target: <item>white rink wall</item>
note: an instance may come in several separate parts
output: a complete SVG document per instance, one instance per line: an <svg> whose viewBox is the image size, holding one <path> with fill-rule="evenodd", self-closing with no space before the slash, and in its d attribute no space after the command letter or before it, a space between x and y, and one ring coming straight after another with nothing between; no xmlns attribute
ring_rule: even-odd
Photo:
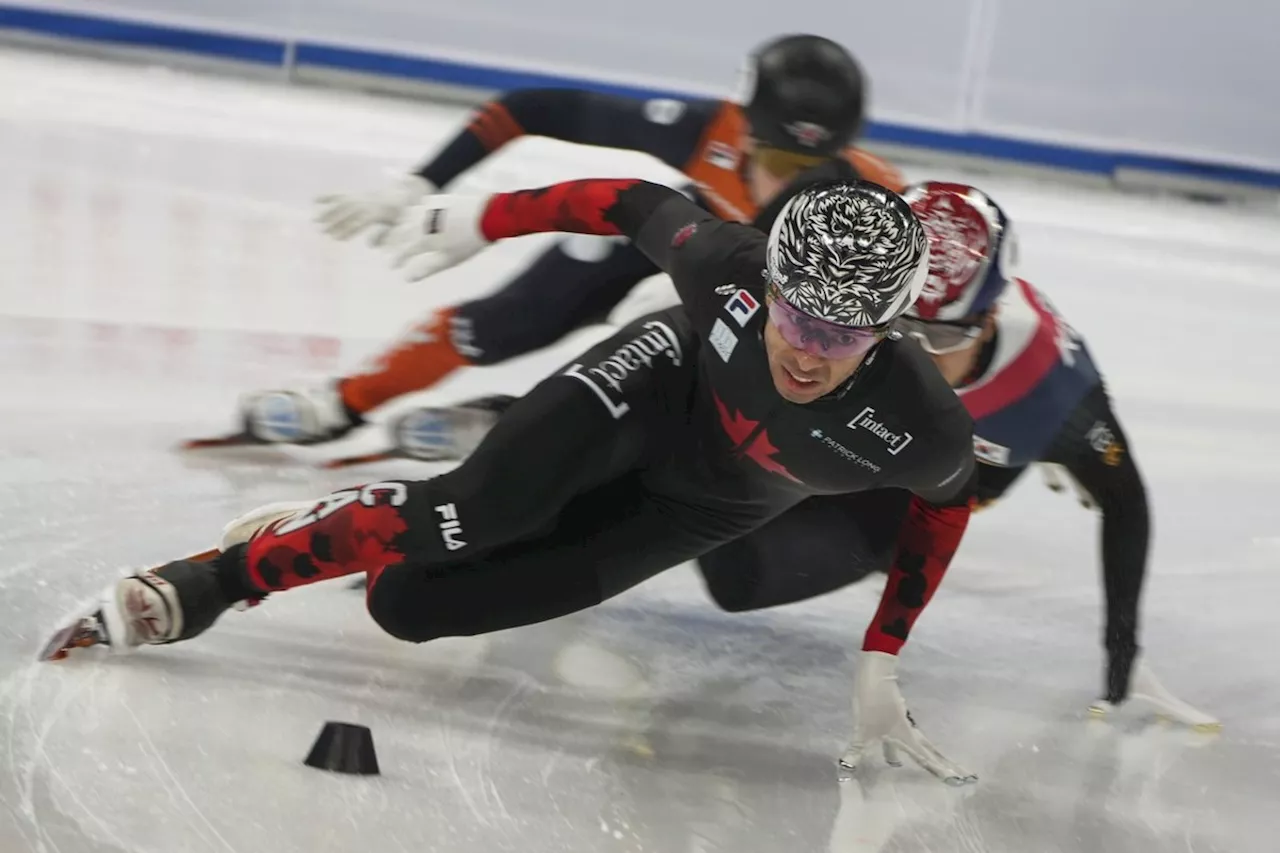
<svg viewBox="0 0 1280 853"><path fill-rule="evenodd" d="M439 306L491 292L550 238L511 240L428 282L407 285L389 268L388 258L357 241L339 244L324 237L312 221L316 195L374 187L426 158L455 132L467 115L465 108L32 53L0 53L0 79L25 79L22 88L0 86L0 153L10 167L0 178L0 266L17 273L0 277L2 313L16 317L150 329L138 343L142 350L161 344L170 360L192 341L162 331L178 329L245 335L254 351L299 347L302 369L322 373L344 366ZM907 166L908 179L957 178L976 183L1000 199L1019 225L1024 271L1083 330L1120 398L1168 401L1194 386L1199 400L1273 418L1280 409L1274 390L1274 318L1280 311L1280 242L1274 213L1000 175ZM530 139L516 142L456 183L460 192L511 189L582 177L634 176L674 184L680 176L647 156ZM572 341L524 366L466 373L467 393L510 387L510 376L538 376L574 355L581 345ZM1188 345L1227 339L1231 347L1207 347L1189 360ZM1271 366L1266 374L1234 369L1239 362ZM1152 373L1151 361L1180 365L1178 369ZM1134 351L1132 335L1140 333L1145 349Z"/></svg>
<svg viewBox="0 0 1280 853"><path fill-rule="evenodd" d="M0 31L80 42L169 50L291 71L348 73L391 81L415 80L486 90L559 83L646 92L728 95L744 51L784 31L819 31L847 45L863 60L873 80L870 139L1109 175L1135 170L1280 187L1280 119L1270 56L1280 24L1280 5L1236 0L1207 4L1181 0L1019 0L930 0L852 5L831 0L795 0L775 12L733 0L609 3L569 0L529 4L505 0L477 0L456 4L379 0L46 0L33 4L0 4Z"/></svg>

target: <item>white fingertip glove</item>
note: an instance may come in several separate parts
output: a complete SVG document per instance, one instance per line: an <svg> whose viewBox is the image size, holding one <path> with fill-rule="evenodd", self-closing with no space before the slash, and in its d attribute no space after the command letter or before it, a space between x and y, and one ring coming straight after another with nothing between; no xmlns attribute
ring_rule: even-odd
<svg viewBox="0 0 1280 853"><path fill-rule="evenodd" d="M346 240L371 227L370 245L377 246L381 244L388 230L399 222L405 210L425 197L437 193L438 189L429 181L417 174L405 176L389 186L365 193L327 195L316 199L321 208L316 218L325 233L339 240Z"/></svg>
<svg viewBox="0 0 1280 853"><path fill-rule="evenodd" d="M948 784L958 786L976 782L978 777L947 759L921 734L910 717L898 687L896 675L897 657L883 652L862 651L859 658L853 696L854 726L852 742L838 763L845 769L854 772L863 761L867 750L875 741L883 741L884 758L890 766L902 766L899 750L908 754L922 767Z"/></svg>
<svg viewBox="0 0 1280 853"><path fill-rule="evenodd" d="M406 210L400 222L387 235L385 245L393 254L393 268L404 270L404 277L410 281L417 281L461 263L487 246L489 242L481 233L480 220L492 196L439 194L430 196L421 203Z"/></svg>
<svg viewBox="0 0 1280 853"><path fill-rule="evenodd" d="M1221 730L1221 721L1197 709L1176 697L1163 686L1142 660L1135 665L1128 696L1124 704L1132 706L1144 707L1158 715L1205 732ZM1099 699L1090 706L1090 713L1100 717L1114 712L1117 706L1104 699Z"/></svg>

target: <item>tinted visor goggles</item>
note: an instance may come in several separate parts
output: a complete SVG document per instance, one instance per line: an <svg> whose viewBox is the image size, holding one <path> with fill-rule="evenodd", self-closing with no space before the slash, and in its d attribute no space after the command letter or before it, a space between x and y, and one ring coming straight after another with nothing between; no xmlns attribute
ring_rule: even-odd
<svg viewBox="0 0 1280 853"><path fill-rule="evenodd" d="M843 359L864 354L883 338L889 326L859 327L847 327L816 318L802 312L790 304L774 287L768 307L769 318L787 344L818 358L829 359Z"/></svg>
<svg viewBox="0 0 1280 853"><path fill-rule="evenodd" d="M897 319L896 328L902 333L916 340L927 353L934 355L944 355L960 351L969 347L981 336L983 329L983 322L961 321L926 321L904 316Z"/></svg>

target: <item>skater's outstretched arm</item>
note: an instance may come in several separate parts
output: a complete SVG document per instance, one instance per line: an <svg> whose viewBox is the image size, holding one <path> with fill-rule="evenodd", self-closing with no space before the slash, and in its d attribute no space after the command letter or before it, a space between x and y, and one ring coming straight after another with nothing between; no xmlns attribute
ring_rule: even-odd
<svg viewBox="0 0 1280 853"><path fill-rule="evenodd" d="M539 136L573 143L638 151L652 155L677 169L684 165L697 146L709 122L723 106L723 102L707 99L680 101L665 99L649 100L568 88L516 89L486 103L477 110L467 125L415 173L441 189L511 141L526 136Z"/></svg>
<svg viewBox="0 0 1280 853"><path fill-rule="evenodd" d="M937 506L914 496L899 534L897 551L879 607L866 632L862 649L897 654L905 643L912 627L940 585L967 527L970 511L968 503L949 506Z"/></svg>
<svg viewBox="0 0 1280 853"><path fill-rule="evenodd" d="M469 121L432 159L389 185L365 192L334 194L321 197L318 220L327 234L343 241L369 230L372 245L382 245L388 229L399 223L409 207L438 192L509 143L525 136L540 136L575 143L645 152L675 168L686 167L708 128L724 110L736 108L719 100L700 99L685 101L662 99L648 100L564 88L558 89L527 89L510 92L481 106Z"/></svg>
<svg viewBox="0 0 1280 853"><path fill-rule="evenodd" d="M901 751L948 784L957 785L973 783L978 777L946 757L923 736L909 715L896 683L897 656L913 625L938 588L967 526L977 482L976 468L963 465L951 481L952 494L935 489L914 495L899 533L897 551L879 607L866 632L856 674L853 705L854 725L851 741L840 762L845 769L855 770L862 764L872 743L881 743L887 763L898 765Z"/></svg>
<svg viewBox="0 0 1280 853"><path fill-rule="evenodd" d="M1103 696L1092 704L1093 713L1106 714L1119 704L1131 701L1185 724L1214 731L1220 724L1215 718L1179 699L1161 684L1150 667L1143 662L1139 641L1139 606L1146 573L1150 532L1150 515L1146 491L1130 444L1101 384L1082 401L1052 443L1045 461L1063 465L1102 515L1101 546L1106 613L1104 640L1107 663Z"/></svg>
<svg viewBox="0 0 1280 853"><path fill-rule="evenodd" d="M396 253L396 267L411 263L410 278L422 278L462 262L494 241L537 233L560 232L627 237L661 269L671 274L683 303L696 315L701 307L717 304L715 289L729 278L760 274L758 259L767 236L750 226L724 222L671 188L637 179L590 179L489 196L435 195L406 214L405 221L390 234L388 243ZM743 266L754 257L753 269ZM739 232L727 238L727 231Z"/></svg>
<svg viewBox="0 0 1280 853"><path fill-rule="evenodd" d="M916 475L929 485L912 485L913 497L898 536L897 551L879 607L865 635L863 650L897 654L905 643L911 628L937 590L964 535L978 486L978 471L969 445L957 442L951 453L936 452L937 463L932 472L926 470Z"/></svg>
<svg viewBox="0 0 1280 853"><path fill-rule="evenodd" d="M1106 609L1105 646L1109 660L1105 701L1118 704L1128 697L1133 663L1138 653L1139 602L1145 577L1150 528L1147 494L1130 445L1101 385L1097 387L1080 405L1055 438L1046 455L1046 461L1063 465L1102 513L1101 548Z"/></svg>

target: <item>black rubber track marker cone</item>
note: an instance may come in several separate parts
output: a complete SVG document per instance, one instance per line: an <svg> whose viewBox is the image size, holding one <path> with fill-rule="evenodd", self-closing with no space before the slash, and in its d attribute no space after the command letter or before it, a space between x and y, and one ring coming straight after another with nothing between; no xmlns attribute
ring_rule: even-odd
<svg viewBox="0 0 1280 853"><path fill-rule="evenodd" d="M304 763L311 767L341 773L361 775L379 775L380 771L370 729L366 726L331 721L325 723Z"/></svg>

